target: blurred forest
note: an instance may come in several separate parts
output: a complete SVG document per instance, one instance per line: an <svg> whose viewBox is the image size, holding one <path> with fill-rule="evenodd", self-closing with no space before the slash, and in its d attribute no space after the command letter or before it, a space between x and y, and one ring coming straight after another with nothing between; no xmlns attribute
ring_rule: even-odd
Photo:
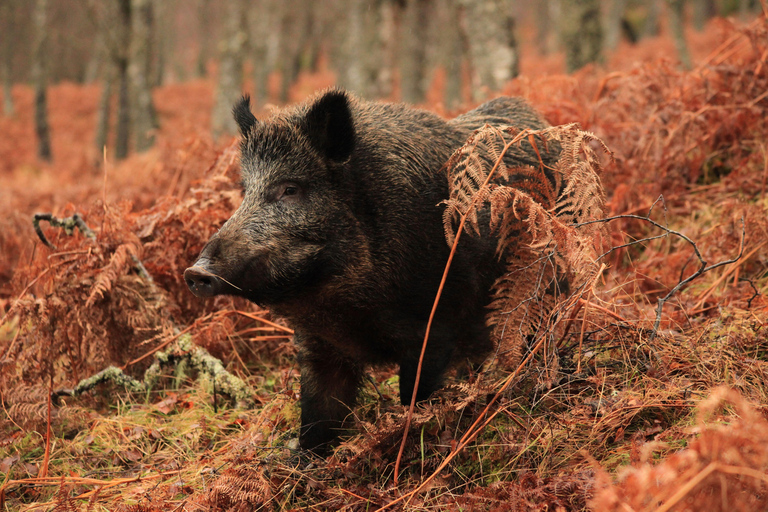
<svg viewBox="0 0 768 512"><path fill-rule="evenodd" d="M768 49L768 5L765 0L341 0L0 0L0 511L133 512L284 510L688 511L749 512L768 509ZM574 308L534 334L548 343L525 347L524 360L512 371L493 361L470 379L452 379L408 419L399 403L395 368L372 370L341 444L328 458L310 460L297 451L299 375L289 326L253 304L229 296L204 301L191 295L181 274L240 203L238 144L230 108L243 92L251 95L259 119L336 84L364 98L407 102L449 118L501 94L524 97L555 127L575 123L592 134L584 139L597 154L606 143L601 179L605 192L607 245L593 286L574 298ZM99 372L113 365L123 371L112 381ZM102 380L79 387L94 374Z"/></svg>
<svg viewBox="0 0 768 512"><path fill-rule="evenodd" d="M448 112L488 97L516 76L578 70L589 63L606 64L623 40L629 45L667 30L674 36L677 58L684 67L691 68L691 56L683 25L688 18L693 29L700 32L711 17L735 15L744 19L760 10L757 0L536 0L524 3L507 0L332 0L321 2L294 0L234 0L223 2L208 0L4 0L0 5L0 61L3 85L3 113L10 116L14 110L12 84L31 83L35 90L35 124L40 158L51 158L45 87L59 83L100 84L101 90L93 145L99 155L108 140L110 126L114 125L114 145L108 148L117 160L126 157L131 146L140 152L152 146L159 121L151 92L162 85L206 78L217 83L210 126L214 136L236 133L229 108L242 92L249 92L258 106L281 105L302 97L318 84L300 83L301 75L327 73L326 82L345 87L363 97L442 105Z"/></svg>

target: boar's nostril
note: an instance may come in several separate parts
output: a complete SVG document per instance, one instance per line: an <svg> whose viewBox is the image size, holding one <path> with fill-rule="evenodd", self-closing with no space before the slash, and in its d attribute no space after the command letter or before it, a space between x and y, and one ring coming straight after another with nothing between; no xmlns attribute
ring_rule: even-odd
<svg viewBox="0 0 768 512"><path fill-rule="evenodd" d="M222 282L220 278L201 267L197 266L193 266L185 270L184 275L185 282L194 295L201 297L211 297L221 293L222 287Z"/></svg>

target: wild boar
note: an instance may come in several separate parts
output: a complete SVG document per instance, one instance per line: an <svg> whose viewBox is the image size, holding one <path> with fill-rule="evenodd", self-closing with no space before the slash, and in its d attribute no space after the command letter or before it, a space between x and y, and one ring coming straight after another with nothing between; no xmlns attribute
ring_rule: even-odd
<svg viewBox="0 0 768 512"><path fill-rule="evenodd" d="M287 108L260 122L252 113L246 96L233 109L241 134L242 204L206 245L195 264L183 274L192 293L205 298L221 294L242 296L284 318L294 327L301 374L301 447L321 453L335 439L354 403L367 366L398 363L401 403L410 404L425 329L449 253L443 229L441 202L449 196L444 164L474 130L487 123L539 129L547 125L527 103L517 98L499 98L452 120L400 104L363 101L342 90L332 89L301 105ZM435 316L416 398L422 401L438 388L448 367L462 362L481 363L493 348L484 319L491 286L505 268L494 254L496 242L488 237L465 237L459 245ZM538 157L530 155L520 164L539 165Z"/></svg>

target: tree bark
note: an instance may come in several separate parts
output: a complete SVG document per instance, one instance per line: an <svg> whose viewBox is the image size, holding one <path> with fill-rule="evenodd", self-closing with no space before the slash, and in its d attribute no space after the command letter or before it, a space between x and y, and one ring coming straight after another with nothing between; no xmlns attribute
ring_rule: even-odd
<svg viewBox="0 0 768 512"><path fill-rule="evenodd" d="M670 13L670 26L680 62L685 69L692 69L692 64L690 54L684 32L684 4L683 0L668 0L668 5Z"/></svg>
<svg viewBox="0 0 768 512"><path fill-rule="evenodd" d="M16 20L15 11L16 3L12 0L0 0L0 29L5 37L0 37L0 72L2 80L3 96L3 114L9 117L13 116L15 111L12 93L13 73L12 66L14 50Z"/></svg>
<svg viewBox="0 0 768 512"><path fill-rule="evenodd" d="M444 102L447 109L456 109L463 103L462 92L464 65L467 61L467 47L465 35L459 28L461 21L461 8L457 0L441 0L439 6L440 18L442 27L452 27L452 30L441 30L439 34L440 40L438 47L440 54L438 61L445 71L445 79Z"/></svg>
<svg viewBox="0 0 768 512"><path fill-rule="evenodd" d="M426 45L425 41L430 19L430 11L433 4L432 0L407 0L403 14L400 56L400 75L402 100L407 103L417 104L424 101L428 82Z"/></svg>
<svg viewBox="0 0 768 512"><path fill-rule="evenodd" d="M339 84L365 98L371 99L380 95L382 86L386 87L387 83L380 83L380 77L388 74L391 78L391 68L388 69L383 48L384 39L390 35L383 34L391 30L392 20L386 20L382 18L382 8L391 2L387 0L372 2L365 0L351 0L346 6L347 21L344 39L341 43L340 54L341 62L337 64Z"/></svg>
<svg viewBox="0 0 768 512"><path fill-rule="evenodd" d="M595 0L563 0L561 4L561 12L560 27L561 41L566 53L566 68L569 73L577 70L590 63L600 62L602 58L603 30L601 24L599 2Z"/></svg>
<svg viewBox="0 0 768 512"><path fill-rule="evenodd" d="M718 13L714 0L693 0L693 23L695 30L699 31L699 32L703 30L707 21Z"/></svg>
<svg viewBox="0 0 768 512"><path fill-rule="evenodd" d="M95 137L96 161L101 162L103 152L107 144L111 112L111 97L114 81L114 67L111 61L108 60L102 64L102 90L98 108L96 134Z"/></svg>
<svg viewBox="0 0 768 512"><path fill-rule="evenodd" d="M609 50L614 50L618 45L621 37L622 27L622 21L627 4L627 0L611 0L610 6L606 20L605 43L605 47Z"/></svg>
<svg viewBox="0 0 768 512"><path fill-rule="evenodd" d="M536 10L535 14L536 32L536 44L539 54L544 55L548 55L554 51L554 47L552 33L553 29L552 16L552 0L536 0Z"/></svg>
<svg viewBox="0 0 768 512"><path fill-rule="evenodd" d="M131 0L131 52L128 70L130 78L133 108L132 126L135 139L135 150L140 151L145 151L154 145L157 122L148 75L150 56L150 28L152 4L150 0Z"/></svg>
<svg viewBox="0 0 768 512"><path fill-rule="evenodd" d="M223 135L235 135L237 131L237 126L231 112L232 106L241 94L241 89L243 70L243 57L246 40L246 33L243 26L244 14L244 6L242 1L234 0L226 3L225 27L224 32L220 45L220 54L219 77L212 117L212 132L215 139Z"/></svg>
<svg viewBox="0 0 768 512"><path fill-rule="evenodd" d="M276 36L273 29L278 8L274 0L259 0L256 4L249 7L246 14L250 36L249 41L249 52L252 56L253 74L253 97L255 105L263 105L268 99L268 80L270 72L274 69L275 59L274 43Z"/></svg>
<svg viewBox="0 0 768 512"><path fill-rule="evenodd" d="M473 97L477 101L485 99L489 92L500 90L506 82L519 74L519 59L514 30L514 20L511 3L507 0L461 0L465 11L466 31L469 47Z"/></svg>
<svg viewBox="0 0 768 512"><path fill-rule="evenodd" d="M196 9L197 7L197 34L199 34L199 42L200 46L197 53L197 57L195 65L195 75L199 78L207 77L207 64L210 54L210 48L211 44L208 27L209 18L208 17L210 0L197 0Z"/></svg>
<svg viewBox="0 0 768 512"><path fill-rule="evenodd" d="M130 42L131 10L130 0L119 0L117 7L117 24L113 27L106 27L105 30L114 30L116 45L111 51L117 72L118 97L115 144L115 159L120 160L126 158L129 151L130 127L130 109L128 67L128 50Z"/></svg>
<svg viewBox="0 0 768 512"><path fill-rule="evenodd" d="M643 37L653 37L658 36L660 32L659 15L659 0L648 0L647 12L643 29Z"/></svg>
<svg viewBox="0 0 768 512"><path fill-rule="evenodd" d="M35 112L35 129L38 141L38 157L51 162L52 156L47 108L47 73L48 69L47 36L48 27L47 14L48 0L36 0L33 14L34 34L32 72L35 94L34 100Z"/></svg>

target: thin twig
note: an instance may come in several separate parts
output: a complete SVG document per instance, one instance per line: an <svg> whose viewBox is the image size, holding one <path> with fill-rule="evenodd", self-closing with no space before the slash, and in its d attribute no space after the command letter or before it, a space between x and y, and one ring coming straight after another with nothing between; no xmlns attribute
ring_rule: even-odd
<svg viewBox="0 0 768 512"><path fill-rule="evenodd" d="M579 227L596 223L605 223L619 219L633 219L645 221L666 232L663 236L672 235L680 237L691 245L700 264L699 268L689 277L681 281L666 294L668 295L658 299L657 309L655 322L648 341L652 342L657 335L661 320L663 306L676 292L696 278L705 273L722 266L734 263L739 260L743 256L746 233L744 218L741 219L742 225L742 233L739 253L735 258L719 262L708 266L706 261L702 256L695 242L681 232L669 228L647 217L636 215L619 215L596 220L588 221L575 225L575 227ZM609 251L600 257L607 255Z"/></svg>

